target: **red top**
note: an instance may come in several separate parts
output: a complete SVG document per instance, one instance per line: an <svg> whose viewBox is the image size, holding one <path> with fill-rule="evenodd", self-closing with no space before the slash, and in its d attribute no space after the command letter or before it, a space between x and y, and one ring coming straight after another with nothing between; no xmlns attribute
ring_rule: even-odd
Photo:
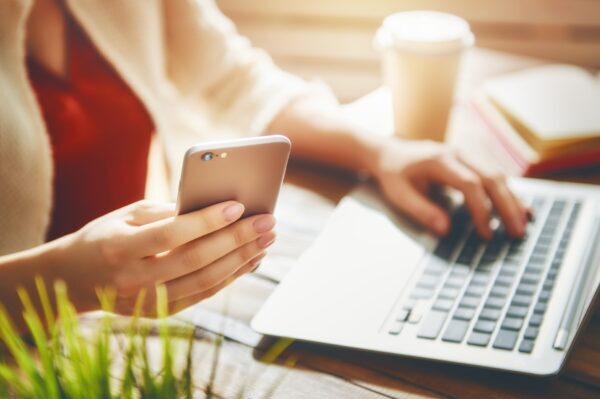
<svg viewBox="0 0 600 399"><path fill-rule="evenodd" d="M99 53L84 32L71 20L67 19L68 41L67 78L58 77L31 58L27 62L29 77L42 111L52 146L54 166L54 186L52 220L47 236L50 240L75 231L93 219L144 197L147 163L151 134L154 128L152 121L143 105L111 66Z"/></svg>

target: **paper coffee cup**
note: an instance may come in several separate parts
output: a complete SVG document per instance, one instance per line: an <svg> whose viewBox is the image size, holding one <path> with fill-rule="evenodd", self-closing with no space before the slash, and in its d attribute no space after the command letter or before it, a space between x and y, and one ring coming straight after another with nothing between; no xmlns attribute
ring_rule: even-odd
<svg viewBox="0 0 600 399"><path fill-rule="evenodd" d="M393 102L395 132L399 137L413 139L429 139L439 141L444 140L453 99L455 84L461 59L465 49L473 45L474 37L467 22L463 19L453 15L430 11L412 11L393 14L385 18L375 37L374 45L381 52L383 80L391 90Z"/></svg>

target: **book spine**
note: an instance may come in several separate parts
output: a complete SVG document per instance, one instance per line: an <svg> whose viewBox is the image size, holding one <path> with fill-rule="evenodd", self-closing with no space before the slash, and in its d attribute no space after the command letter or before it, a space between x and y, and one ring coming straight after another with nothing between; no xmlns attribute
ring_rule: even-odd
<svg viewBox="0 0 600 399"><path fill-rule="evenodd" d="M515 152L510 142L505 137L503 133L488 117L486 113L477 102L472 102L471 105L475 113L487 129L490 134L500 146L504 152L519 169L522 173L526 170L530 164L528 160Z"/></svg>

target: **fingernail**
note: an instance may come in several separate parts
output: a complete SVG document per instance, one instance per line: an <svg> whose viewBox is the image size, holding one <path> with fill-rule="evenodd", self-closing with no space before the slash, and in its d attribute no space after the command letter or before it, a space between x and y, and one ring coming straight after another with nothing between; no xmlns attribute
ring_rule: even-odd
<svg viewBox="0 0 600 399"><path fill-rule="evenodd" d="M253 226L256 232L260 234L265 233L271 230L272 230L275 225L275 218L271 215L265 215L258 218L258 219L254 221Z"/></svg>
<svg viewBox="0 0 600 399"><path fill-rule="evenodd" d="M272 235L264 235L266 236L262 236L257 239L256 242L259 248L265 248L269 246L275 241L275 237Z"/></svg>
<svg viewBox="0 0 600 399"><path fill-rule="evenodd" d="M238 219L242 214L244 210L244 206L238 203L234 203L224 208L223 213L225 220L225 221L230 222Z"/></svg>
<svg viewBox="0 0 600 399"><path fill-rule="evenodd" d="M530 208L526 208L525 213L526 222L533 221L534 219L534 213L532 209Z"/></svg>
<svg viewBox="0 0 600 399"><path fill-rule="evenodd" d="M512 235L517 238L519 238L523 236L524 234L524 228L520 223L518 224L514 224L512 230Z"/></svg>

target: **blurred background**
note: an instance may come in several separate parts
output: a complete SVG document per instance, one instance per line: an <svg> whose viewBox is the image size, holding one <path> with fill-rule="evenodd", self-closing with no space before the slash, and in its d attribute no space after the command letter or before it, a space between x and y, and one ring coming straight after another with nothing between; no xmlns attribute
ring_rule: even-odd
<svg viewBox="0 0 600 399"><path fill-rule="evenodd" d="M586 67L600 67L600 0L251 0L216 0L223 12L234 20L240 32L250 38L254 44L267 50L282 68L308 79L319 77L328 83L342 102L351 101L380 85L378 56L372 46L373 35L385 16L398 11L421 9L438 10L458 15L468 20L477 39L476 46L582 65Z"/></svg>

